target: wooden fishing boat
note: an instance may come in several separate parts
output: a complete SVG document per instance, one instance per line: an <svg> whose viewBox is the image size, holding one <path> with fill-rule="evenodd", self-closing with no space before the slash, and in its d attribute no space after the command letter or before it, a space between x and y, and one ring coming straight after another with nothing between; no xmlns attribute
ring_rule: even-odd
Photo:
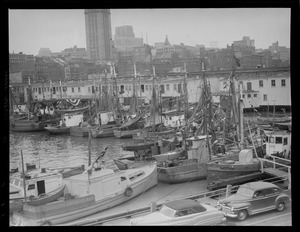
<svg viewBox="0 0 300 232"><path fill-rule="evenodd" d="M48 126L44 128L46 129L44 130L46 130L51 134L69 134L70 132L70 128L72 127L68 127L54 126Z"/></svg>
<svg viewBox="0 0 300 232"><path fill-rule="evenodd" d="M28 197L29 201L33 200L36 202L32 204L37 204L45 202L49 202L57 197L63 192L62 187L64 186L62 182L63 178L62 174L57 171L52 171L42 168L41 170L37 169L31 170L26 172L25 176L26 190L26 196ZM20 173L14 173L10 178L10 211L12 212L16 210L22 210L23 201L25 196L23 184L23 178Z"/></svg>
<svg viewBox="0 0 300 232"><path fill-rule="evenodd" d="M201 136L193 137L186 139L187 145L187 157L180 157L176 159L162 161L158 163L158 180L164 182L172 184L175 183L180 183L188 181L202 180L206 179L207 172L206 169L206 163L211 160L222 159L218 156L210 157L208 149L206 145L207 143L206 141L208 137L210 138L211 136L205 136ZM229 158L238 156L236 153L227 153L221 157L227 157Z"/></svg>
<svg viewBox="0 0 300 232"><path fill-rule="evenodd" d="M165 162L163 161L178 159L183 154L182 150L174 150L176 151L171 151L164 153L156 155L153 155L153 157L156 161L161 162Z"/></svg>
<svg viewBox="0 0 300 232"><path fill-rule="evenodd" d="M156 185L157 183L157 167L155 163L138 168L115 172L111 169L101 168L101 170L95 169L90 175L88 170L82 174L63 179L66 186L66 193L65 198L46 204L38 206L24 205L22 212L17 212L13 214L13 220L19 225L37 226L44 225L62 225L65 223L108 209L125 202L133 198Z"/></svg>
<svg viewBox="0 0 300 232"><path fill-rule="evenodd" d="M79 108L71 109L55 109L55 112L58 114L75 113L82 112L90 109L88 108L91 106L88 106Z"/></svg>
<svg viewBox="0 0 300 232"><path fill-rule="evenodd" d="M117 129L114 130L114 136L121 139L122 138L132 138L133 136L134 135L142 131L143 126L141 124L142 116L140 115L138 116L135 117L135 118L124 123Z"/></svg>
<svg viewBox="0 0 300 232"><path fill-rule="evenodd" d="M148 142L144 143L138 143L126 145L123 145L122 148L124 151L135 151L142 150L151 149L151 147L155 145L155 142Z"/></svg>
<svg viewBox="0 0 300 232"><path fill-rule="evenodd" d="M89 136L89 132L91 129L95 129L98 127L96 126L89 126L91 125L83 127L79 126L75 126L70 128L70 135L72 136L83 137L87 137Z"/></svg>
<svg viewBox="0 0 300 232"><path fill-rule="evenodd" d="M36 197L32 195L31 196L26 198L26 204L35 206L42 205L47 203L52 202L63 196L64 194L65 185L61 187L48 193L42 194ZM24 197L23 197L18 199L18 198L10 200L9 204L10 206L10 212L13 212L22 211L25 203L25 201Z"/></svg>
<svg viewBox="0 0 300 232"><path fill-rule="evenodd" d="M19 132L28 132L41 131L45 130L44 128L46 127L49 122L47 121L30 120L26 120L22 119L24 120L12 120L10 124L10 131Z"/></svg>
<svg viewBox="0 0 300 232"><path fill-rule="evenodd" d="M114 130L115 130L120 126L118 126L115 124L108 124L106 125L102 125L99 127L92 129L91 130L91 136L94 138L101 138L110 137L114 137Z"/></svg>
<svg viewBox="0 0 300 232"><path fill-rule="evenodd" d="M243 179L245 175L253 174L260 172L260 163L258 159L253 157L253 151L250 149L244 149L239 152L239 156L237 158L233 157L230 159L223 159L211 161L206 163L207 173L207 180L208 188L214 188L214 185L222 186L222 181L226 182L228 185L230 177L234 182L235 184L238 180L238 178ZM223 187L227 185L224 184Z"/></svg>
<svg viewBox="0 0 300 232"><path fill-rule="evenodd" d="M114 132L114 136L120 139L127 138L132 138L133 136L134 135L139 132L141 131L141 129L129 130L122 130L119 128L117 129L115 129Z"/></svg>
<svg viewBox="0 0 300 232"><path fill-rule="evenodd" d="M139 161L122 158L113 158L114 163L115 163L119 170L123 170L135 168L141 167L146 165L150 165L148 164L153 163L153 161L151 161L139 160Z"/></svg>

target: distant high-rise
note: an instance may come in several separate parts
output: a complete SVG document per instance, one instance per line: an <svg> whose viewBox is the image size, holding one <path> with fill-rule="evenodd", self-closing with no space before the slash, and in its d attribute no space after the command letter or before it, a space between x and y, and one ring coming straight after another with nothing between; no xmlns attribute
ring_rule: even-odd
<svg viewBox="0 0 300 232"><path fill-rule="evenodd" d="M103 62L107 62L112 60L112 37L111 26L110 9L85 9L84 13L85 15L86 38L87 50L87 59Z"/></svg>
<svg viewBox="0 0 300 232"><path fill-rule="evenodd" d="M121 51L132 51L134 47L139 47L143 46L143 38L136 38L134 33L133 32L133 27L129 25L124 25L126 26L120 26L115 28L114 44L115 48L116 48Z"/></svg>

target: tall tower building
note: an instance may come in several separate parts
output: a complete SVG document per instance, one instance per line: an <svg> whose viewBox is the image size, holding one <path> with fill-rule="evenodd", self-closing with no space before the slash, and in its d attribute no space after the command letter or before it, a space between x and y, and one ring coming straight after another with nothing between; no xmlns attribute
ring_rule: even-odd
<svg viewBox="0 0 300 232"><path fill-rule="evenodd" d="M111 24L110 9L85 9L84 13L85 15L86 40L87 48L87 58L90 60L99 61L104 63L112 60L112 39Z"/></svg>

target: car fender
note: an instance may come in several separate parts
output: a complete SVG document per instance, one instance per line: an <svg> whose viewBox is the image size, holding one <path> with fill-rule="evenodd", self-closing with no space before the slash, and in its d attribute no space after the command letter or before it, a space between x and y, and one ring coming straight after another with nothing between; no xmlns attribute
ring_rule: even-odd
<svg viewBox="0 0 300 232"><path fill-rule="evenodd" d="M288 195L284 194L280 195L275 199L275 203L277 206L278 203L283 201L287 204L289 204L290 200L290 197Z"/></svg>
<svg viewBox="0 0 300 232"><path fill-rule="evenodd" d="M233 207L235 212L236 211L237 211L245 209L250 213L251 211L251 206L250 202L240 202L238 203L232 203L228 204L229 207Z"/></svg>

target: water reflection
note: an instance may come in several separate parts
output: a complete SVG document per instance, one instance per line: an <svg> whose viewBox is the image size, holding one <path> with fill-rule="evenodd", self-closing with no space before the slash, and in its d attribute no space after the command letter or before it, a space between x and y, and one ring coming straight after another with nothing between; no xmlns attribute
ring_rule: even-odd
<svg viewBox="0 0 300 232"><path fill-rule="evenodd" d="M43 167L47 168L52 167L64 167L82 165L82 164L87 165L88 159L88 138L84 138L67 135L51 135L46 132L29 132L25 133L19 132L10 132L10 169L20 165L20 152L23 151L24 161L26 163L36 163L38 167ZM113 137L111 138L92 139L91 146L91 153L92 161L103 151L105 147L109 147L103 160L108 164L113 164L112 158L124 155L130 153L122 150L121 146L127 144L132 143L132 139L118 139Z"/></svg>

